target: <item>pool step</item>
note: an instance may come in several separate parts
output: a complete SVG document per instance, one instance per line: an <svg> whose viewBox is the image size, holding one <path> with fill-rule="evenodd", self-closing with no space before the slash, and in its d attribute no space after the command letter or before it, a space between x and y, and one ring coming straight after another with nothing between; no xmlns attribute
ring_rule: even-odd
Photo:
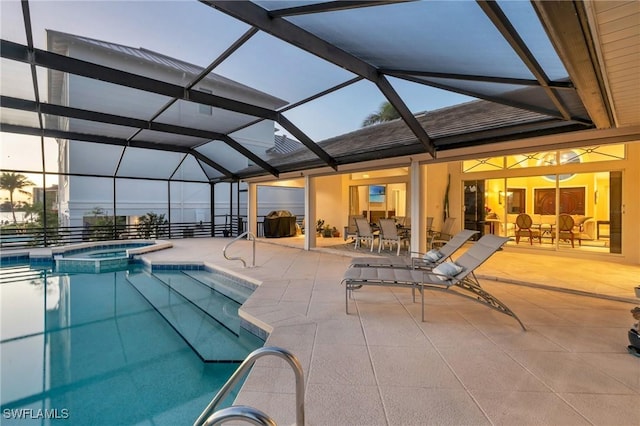
<svg viewBox="0 0 640 426"><path fill-rule="evenodd" d="M29 265L14 265L16 266L4 267L3 265L3 272L0 278L0 284L9 283L20 281L29 280L36 280L42 278L44 275L44 270L40 269L31 269Z"/></svg>
<svg viewBox="0 0 640 426"><path fill-rule="evenodd" d="M198 355L204 362L241 362L256 347L256 343L261 344L261 340L238 327L238 331L232 331L227 326L223 326L219 320L211 316L202 306L209 308L225 306L218 299L225 296L215 295L203 296L204 292L195 290L195 285L205 287L200 283L187 283L174 277L171 280L171 287L161 279L145 271L129 271L126 275L127 280L154 308L172 327ZM195 298L190 300L185 295ZM164 279L169 278L162 273ZM231 308L227 305L227 312ZM237 312L237 305L233 311ZM210 290L204 289L209 292L214 293ZM181 294L180 290L186 294Z"/></svg>
<svg viewBox="0 0 640 426"><path fill-rule="evenodd" d="M255 287L249 287L249 284L240 283L232 278L217 274L215 276L211 273L207 271L197 270L186 270L181 272L208 286L218 292L241 304L245 302L254 291Z"/></svg>
<svg viewBox="0 0 640 426"><path fill-rule="evenodd" d="M238 316L238 310L240 303L234 299L194 278L182 271L157 271L152 274L166 285L174 290L235 334L239 334L240 330L240 320ZM218 285L219 290L227 287L223 285Z"/></svg>

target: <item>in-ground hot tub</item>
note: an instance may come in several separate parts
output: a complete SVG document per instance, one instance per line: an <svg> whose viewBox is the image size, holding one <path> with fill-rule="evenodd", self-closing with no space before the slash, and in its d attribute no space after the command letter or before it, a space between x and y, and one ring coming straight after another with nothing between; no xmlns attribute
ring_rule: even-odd
<svg viewBox="0 0 640 426"><path fill-rule="evenodd" d="M60 272L93 273L107 272L125 269L134 260L136 255L172 247L171 243L161 241L145 240L133 242L123 242L122 241L83 243L54 249L52 252L56 271Z"/></svg>

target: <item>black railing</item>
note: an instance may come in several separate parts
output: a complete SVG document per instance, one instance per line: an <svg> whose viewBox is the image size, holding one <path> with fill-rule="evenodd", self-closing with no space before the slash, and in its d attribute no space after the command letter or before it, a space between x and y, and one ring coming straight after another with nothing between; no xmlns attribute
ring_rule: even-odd
<svg viewBox="0 0 640 426"><path fill-rule="evenodd" d="M92 241L139 239L168 239L218 237L236 237L245 231L246 218L242 217L226 215L214 216L214 222L167 223L148 226L132 225L90 225L79 227L66 227L44 228L29 224L0 228L0 249L14 249L56 246Z"/></svg>

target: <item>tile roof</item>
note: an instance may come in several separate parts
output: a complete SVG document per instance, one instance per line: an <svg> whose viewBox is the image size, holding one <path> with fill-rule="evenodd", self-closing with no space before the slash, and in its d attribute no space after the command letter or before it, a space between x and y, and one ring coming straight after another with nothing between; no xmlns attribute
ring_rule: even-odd
<svg viewBox="0 0 640 426"><path fill-rule="evenodd" d="M551 118L545 115L483 100L479 100L418 114L415 116L433 141L439 151L474 144L486 139L486 143L523 137L523 133L540 132L551 129L558 133L558 127L566 126L572 128L571 123ZM317 143L341 164L422 153L426 152L424 147L401 119L399 119L362 128ZM283 171L293 170L302 166L315 167L325 165L310 151L304 147L296 151L285 153L270 160L271 164Z"/></svg>
<svg viewBox="0 0 640 426"><path fill-rule="evenodd" d="M303 148L303 145L299 142L293 139L288 138L286 135L275 135L274 138L275 143L274 146L266 151L268 155L273 156L278 156L284 154L289 154Z"/></svg>

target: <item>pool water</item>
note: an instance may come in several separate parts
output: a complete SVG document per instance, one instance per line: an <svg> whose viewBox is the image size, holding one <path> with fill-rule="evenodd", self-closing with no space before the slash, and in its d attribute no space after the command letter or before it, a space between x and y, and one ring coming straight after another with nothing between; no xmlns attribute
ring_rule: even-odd
<svg viewBox="0 0 640 426"><path fill-rule="evenodd" d="M0 391L2 424L129 425L141 424L166 425L191 424L248 353L262 345L263 341L241 328L237 313L240 302L228 298L242 299L245 290L229 289L226 296L213 290L210 281L218 281L206 271L164 271L152 273L138 265L127 270L96 274L76 274L56 273L48 269L34 269L25 264L0 268L0 346L1 360ZM231 395L226 404L230 403L236 395Z"/></svg>
<svg viewBox="0 0 640 426"><path fill-rule="evenodd" d="M116 250L114 251L101 251L89 252L83 256L90 258L97 259L107 258L122 257L126 257L127 255L126 251L124 250Z"/></svg>

